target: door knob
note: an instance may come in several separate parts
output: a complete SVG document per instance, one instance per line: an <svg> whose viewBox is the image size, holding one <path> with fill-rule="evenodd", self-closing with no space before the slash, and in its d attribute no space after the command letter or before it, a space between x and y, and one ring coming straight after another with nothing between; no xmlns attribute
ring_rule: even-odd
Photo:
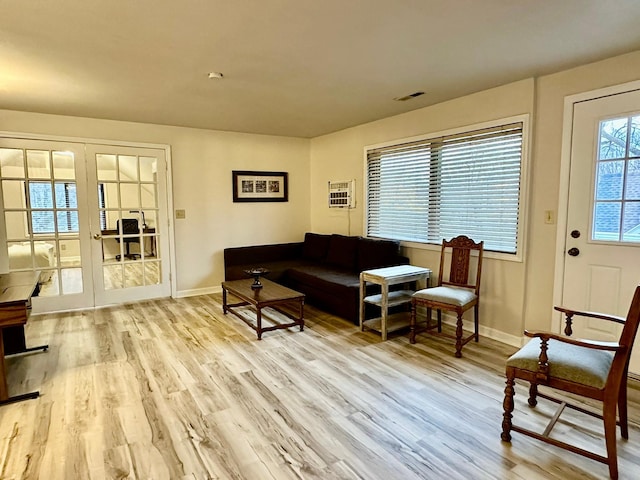
<svg viewBox="0 0 640 480"><path fill-rule="evenodd" d="M579 249L575 247L571 248L570 248L567 253L571 256L578 256L580 253Z"/></svg>
<svg viewBox="0 0 640 480"><path fill-rule="evenodd" d="M572 230L570 234L572 238L579 238L581 234L580 231L576 230Z"/></svg>
<svg viewBox="0 0 640 480"><path fill-rule="evenodd" d="M97 233L95 234L94 234L93 238L97 240L100 240L102 237L102 235Z"/></svg>

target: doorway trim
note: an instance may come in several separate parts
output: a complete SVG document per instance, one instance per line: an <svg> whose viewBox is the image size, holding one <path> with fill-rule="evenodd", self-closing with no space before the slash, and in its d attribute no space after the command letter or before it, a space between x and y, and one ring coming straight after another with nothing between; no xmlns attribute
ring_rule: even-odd
<svg viewBox="0 0 640 480"><path fill-rule="evenodd" d="M68 136L41 134L20 132L0 131L0 138L7 139L41 140L48 141L87 144L159 149L164 151L167 171L166 174L167 215L168 225L167 227L169 244L168 261L170 270L169 277L169 281L171 293L171 297L175 298L177 294L175 247L175 236L173 214L174 209L173 202L173 189L171 148L169 144L164 144L115 140L98 139L92 138Z"/></svg>
<svg viewBox="0 0 640 480"><path fill-rule="evenodd" d="M558 203L555 262L553 293L553 305L560 305L562 300L566 255L566 235L568 212L569 189L574 113L574 108L576 104L606 97L640 90L640 80L571 95L565 97L564 102L563 124L562 129L562 141ZM562 328L562 317L560 313L553 311L551 326L551 332L560 332Z"/></svg>

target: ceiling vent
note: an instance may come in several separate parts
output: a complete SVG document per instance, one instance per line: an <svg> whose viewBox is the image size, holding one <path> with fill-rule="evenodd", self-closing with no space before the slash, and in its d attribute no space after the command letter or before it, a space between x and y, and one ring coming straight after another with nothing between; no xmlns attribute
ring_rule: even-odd
<svg viewBox="0 0 640 480"><path fill-rule="evenodd" d="M415 92L405 96L394 98L395 101L405 101L424 95L425 92L419 91L420 92Z"/></svg>

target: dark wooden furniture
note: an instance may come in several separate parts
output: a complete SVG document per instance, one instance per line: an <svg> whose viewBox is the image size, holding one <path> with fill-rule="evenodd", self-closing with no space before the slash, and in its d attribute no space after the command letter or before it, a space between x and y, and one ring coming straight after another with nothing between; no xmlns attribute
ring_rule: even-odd
<svg viewBox="0 0 640 480"><path fill-rule="evenodd" d="M6 376L5 354L11 354L28 352L36 350L46 350L48 345L30 348L26 347L23 328L29 316L31 307L31 298L37 291L40 272L15 272L0 275L0 405L37 397L40 395L38 391L10 397L8 391Z"/></svg>
<svg viewBox="0 0 640 480"><path fill-rule="evenodd" d="M437 332L442 333L442 310L455 312L457 316L456 331L455 336L445 335L455 338L455 356L459 358L462 354L462 347L472 339L478 341L480 282L481 278L483 251L483 242L476 242L465 236L458 236L449 241L443 240L440 259L438 282L437 287L420 290L413 294L411 304L410 343L414 344L417 331L417 307L427 307L426 326L424 330L430 330L437 327ZM474 334L462 339L463 331L463 313L474 307ZM470 277L470 269L472 252L477 252L477 261L474 275ZM451 260L448 278L443 277L446 257L450 252ZM437 310L437 325L430 325L432 308Z"/></svg>
<svg viewBox="0 0 640 480"><path fill-rule="evenodd" d="M300 325L300 331L304 330L304 319L303 315L305 295L266 279L260 279L263 287L258 289L252 289L253 279L222 282L223 296L223 313L231 312L241 319L257 332L257 337L260 341L263 332ZM279 324L262 327L262 309L270 307L282 313L294 321L290 323ZM239 312L236 308L249 305L256 310L256 325ZM241 300L237 303L227 303L229 294Z"/></svg>
<svg viewBox="0 0 640 480"><path fill-rule="evenodd" d="M512 430L608 465L610 478L618 479L616 440L616 424L620 424L621 436L628 440L627 401L627 377L630 358L640 319L640 287L637 287L626 319L592 312L583 312L557 307L555 308L566 315L565 336L550 333L525 331L525 335L539 340L532 340L507 360L505 395L503 405L504 410L501 439L510 443ZM603 456L550 437L550 433L565 407L602 419L604 423L605 440L607 455ZM514 425L512 419L515 378L530 382L528 403L532 407L536 406L538 396L559 404L558 410L542 434ZM596 319L624 324L619 342L607 342L573 339L569 337L572 333L571 326L574 316ZM602 401L602 414L545 394L538 392L538 384L573 394ZM616 409L619 415L619 422L616 421Z"/></svg>

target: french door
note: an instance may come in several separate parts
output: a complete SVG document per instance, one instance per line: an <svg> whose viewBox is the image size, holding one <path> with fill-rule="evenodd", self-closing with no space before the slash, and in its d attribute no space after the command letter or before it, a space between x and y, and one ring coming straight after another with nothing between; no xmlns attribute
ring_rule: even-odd
<svg viewBox="0 0 640 480"><path fill-rule="evenodd" d="M91 226L90 231L95 299L96 306L170 295L170 291L168 251L169 253L166 180L166 162L164 150L156 149L94 145L87 145L86 151L87 157L88 189L94 194L89 196L90 220Z"/></svg>
<svg viewBox="0 0 640 480"><path fill-rule="evenodd" d="M0 142L0 207L3 221L0 230L0 248L6 248L7 258L5 265L11 271L40 271L40 296L34 299L33 306L35 312L75 309L170 295L168 251L167 184L164 150L156 149L103 146L79 143L2 138ZM123 229L121 225L135 223L137 227L135 231Z"/></svg>
<svg viewBox="0 0 640 480"><path fill-rule="evenodd" d="M568 307L622 316L626 316L635 287L640 284L640 163L640 91L634 91L604 97L575 104L574 109L566 238L566 248L562 303ZM619 339L620 326L587 318L574 321L574 336L612 341ZM637 341L629 367L632 372L640 374L640 349Z"/></svg>
<svg viewBox="0 0 640 480"><path fill-rule="evenodd" d="M34 311L52 311L87 307L93 305L91 269L87 268L90 255L90 245L82 234L89 217L87 202L81 200L87 198L85 165L83 147L79 144L28 140L0 139L0 172L4 228L1 234L6 245L9 271L40 271L40 296L33 301Z"/></svg>

